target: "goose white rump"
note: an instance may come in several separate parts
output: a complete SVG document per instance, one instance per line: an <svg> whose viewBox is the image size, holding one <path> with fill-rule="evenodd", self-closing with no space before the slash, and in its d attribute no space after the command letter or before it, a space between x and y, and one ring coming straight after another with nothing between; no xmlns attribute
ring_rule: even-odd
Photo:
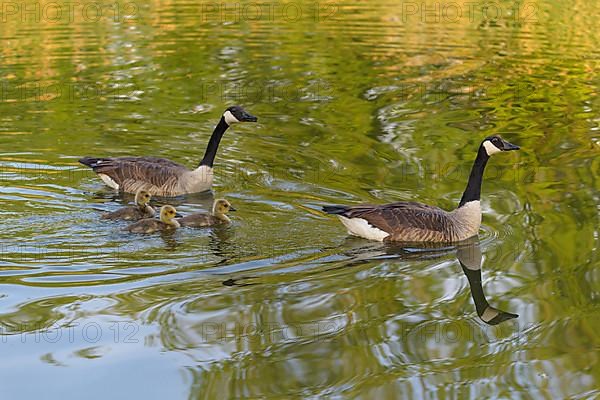
<svg viewBox="0 0 600 400"><path fill-rule="evenodd" d="M338 214L339 219L342 223L347 229L349 234L356 236L365 238L370 240L383 241L390 234L369 224L365 219L359 218L347 218Z"/></svg>

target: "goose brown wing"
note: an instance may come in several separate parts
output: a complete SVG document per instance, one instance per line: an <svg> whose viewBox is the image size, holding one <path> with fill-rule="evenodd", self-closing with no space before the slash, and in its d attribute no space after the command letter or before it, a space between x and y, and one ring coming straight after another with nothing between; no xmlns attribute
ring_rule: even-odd
<svg viewBox="0 0 600 400"><path fill-rule="evenodd" d="M445 225L448 217L447 212L439 208L415 202L397 202L378 206L357 206L347 208L342 215L348 218L361 218L366 220L369 224L393 235L401 232L405 230L436 231L440 231L440 227Z"/></svg>
<svg viewBox="0 0 600 400"><path fill-rule="evenodd" d="M81 163L92 168L94 172L107 175L124 189L128 187L142 184L155 186L159 188L174 185L182 174L189 170L186 167L164 158L150 157L122 157L118 158L84 158L80 160Z"/></svg>

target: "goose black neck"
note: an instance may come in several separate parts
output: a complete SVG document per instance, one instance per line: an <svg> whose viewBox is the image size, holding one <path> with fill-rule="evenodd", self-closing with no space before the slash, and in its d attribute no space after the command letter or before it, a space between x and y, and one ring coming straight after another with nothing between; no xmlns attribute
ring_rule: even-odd
<svg viewBox="0 0 600 400"><path fill-rule="evenodd" d="M485 167L489 158L483 146L480 146L477 156L472 167L467 185L460 202L459 207L471 201L480 200L480 196L482 180Z"/></svg>
<svg viewBox="0 0 600 400"><path fill-rule="evenodd" d="M475 307L478 315L481 317L486 309L490 306L485 296L482 285L481 274L481 269L471 270L469 269L459 260L464 273L468 280L472 297L475 304Z"/></svg>
<svg viewBox="0 0 600 400"><path fill-rule="evenodd" d="M214 160L217 152L220 141L223 135L229 127L222 116L220 120L215 128L211 136L208 144L203 158L199 165L200 166L204 166L213 167Z"/></svg>

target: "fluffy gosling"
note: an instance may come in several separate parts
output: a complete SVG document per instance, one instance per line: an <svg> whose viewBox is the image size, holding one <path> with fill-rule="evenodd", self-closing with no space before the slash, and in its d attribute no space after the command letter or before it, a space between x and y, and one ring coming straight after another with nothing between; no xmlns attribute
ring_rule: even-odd
<svg viewBox="0 0 600 400"><path fill-rule="evenodd" d="M177 219L177 220L181 226L197 228L214 226L217 225L230 223L231 221L226 214L231 211L236 211L226 199L216 199L213 204L212 213L194 213L182 218Z"/></svg>
<svg viewBox="0 0 600 400"><path fill-rule="evenodd" d="M113 212L106 213L102 215L101 219L119 220L136 221L147 218L153 218L155 215L155 210L149 204L151 196L147 191L139 190L135 196L135 206L130 206L124 207Z"/></svg>
<svg viewBox="0 0 600 400"><path fill-rule="evenodd" d="M141 233L148 234L160 231L171 231L180 227L179 222L175 218L177 214L176 210L173 206L165 205L160 208L160 220L152 218L143 219L128 226L123 229L133 233Z"/></svg>

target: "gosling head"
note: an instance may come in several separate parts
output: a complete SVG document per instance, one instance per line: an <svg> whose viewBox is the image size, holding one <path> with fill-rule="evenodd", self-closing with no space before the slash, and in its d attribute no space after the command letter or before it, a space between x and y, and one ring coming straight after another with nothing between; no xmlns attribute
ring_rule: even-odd
<svg viewBox="0 0 600 400"><path fill-rule="evenodd" d="M229 221L229 218L225 215L229 212L232 211L236 211L236 209L225 199L216 199L213 204L213 215L224 220Z"/></svg>
<svg viewBox="0 0 600 400"><path fill-rule="evenodd" d="M257 122L257 118L246 111L242 107L238 106L231 106L225 110L224 115L223 113L223 118L226 124L230 126L236 123L245 122Z"/></svg>
<svg viewBox="0 0 600 400"><path fill-rule="evenodd" d="M521 149L519 146L512 144L503 139L498 135L488 136L482 143L481 146L487 155L490 156L499 152L517 150Z"/></svg>
<svg viewBox="0 0 600 400"><path fill-rule="evenodd" d="M142 208L148 204L151 198L151 196L148 192L143 190L140 190L136 193L135 198L135 202L138 206Z"/></svg>
<svg viewBox="0 0 600 400"><path fill-rule="evenodd" d="M173 218L177 217L177 213L175 208L173 206L169 205L165 205L161 207L160 214L160 220L164 223L174 226L179 227L179 223Z"/></svg>

